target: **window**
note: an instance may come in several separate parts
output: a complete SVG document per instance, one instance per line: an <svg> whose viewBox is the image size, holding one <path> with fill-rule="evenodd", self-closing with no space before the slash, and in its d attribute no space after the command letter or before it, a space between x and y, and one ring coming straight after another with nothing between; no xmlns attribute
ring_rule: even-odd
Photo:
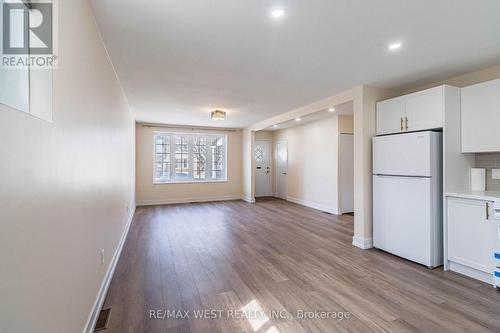
<svg viewBox="0 0 500 333"><path fill-rule="evenodd" d="M179 180L185 180L189 179L189 163L188 161L189 153L188 136L174 136L175 140L175 178Z"/></svg>
<svg viewBox="0 0 500 333"><path fill-rule="evenodd" d="M201 136L194 136L193 139L194 146L193 147L193 178L198 180L202 180L206 179L206 166L207 155L206 157L207 149L207 137Z"/></svg>
<svg viewBox="0 0 500 333"><path fill-rule="evenodd" d="M158 132L154 134L154 170L153 183L163 183L224 181L226 180L226 153L227 139L226 135L189 134L173 133L162 133Z"/></svg>
<svg viewBox="0 0 500 333"><path fill-rule="evenodd" d="M29 102L30 86L30 70L27 66L26 68L4 69L0 69L0 103L7 105L15 109L28 113L30 112ZM10 9L4 5L4 1L0 0L0 16L3 20L0 20L0 32L3 36L9 33L9 40L4 47L7 47L7 43L13 48L15 48L26 54L29 52L27 48L29 43L26 38L27 34L23 33L29 28L28 7L23 9L20 3L18 9ZM9 19L4 23L4 16ZM2 31L7 28L9 31Z"/></svg>
<svg viewBox="0 0 500 333"><path fill-rule="evenodd" d="M157 135L155 138L155 181L161 182L168 181L171 177L171 164L170 160L171 156L170 147L170 136L164 135Z"/></svg>
<svg viewBox="0 0 500 333"><path fill-rule="evenodd" d="M0 50L2 54L1 60L9 64L0 69L0 112L4 105L46 121L52 122L52 68L40 67L44 59L55 59L48 55L38 53L39 45L31 47L30 41L33 36L38 37L38 34L43 34L45 38L47 33L52 34L53 28L53 17L47 18L42 16L46 13L47 4L33 1L14 1L0 0ZM30 28L31 15L36 15L35 21L42 19L42 24L36 28L34 33ZM48 42L37 39L42 44Z"/></svg>

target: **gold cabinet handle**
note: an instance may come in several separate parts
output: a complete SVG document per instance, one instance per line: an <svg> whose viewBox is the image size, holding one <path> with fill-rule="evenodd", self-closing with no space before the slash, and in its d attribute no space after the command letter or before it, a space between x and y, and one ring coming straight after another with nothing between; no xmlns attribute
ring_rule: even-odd
<svg viewBox="0 0 500 333"><path fill-rule="evenodd" d="M404 130L403 125L403 119L401 116L400 121L401 132Z"/></svg>
<svg viewBox="0 0 500 333"><path fill-rule="evenodd" d="M405 117L405 123L406 131L408 131L408 117Z"/></svg>

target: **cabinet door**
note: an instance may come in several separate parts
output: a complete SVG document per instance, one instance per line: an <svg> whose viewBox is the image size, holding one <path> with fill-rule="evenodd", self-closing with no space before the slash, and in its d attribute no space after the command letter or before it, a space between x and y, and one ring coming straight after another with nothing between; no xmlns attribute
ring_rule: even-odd
<svg viewBox="0 0 500 333"><path fill-rule="evenodd" d="M405 96L405 131L415 131L438 128L443 128L443 122L444 106L443 97L443 86L440 86Z"/></svg>
<svg viewBox="0 0 500 333"><path fill-rule="evenodd" d="M396 133L399 133L403 131L402 123L404 111L404 103L402 98L396 98L388 100L377 103L377 135Z"/></svg>
<svg viewBox="0 0 500 333"><path fill-rule="evenodd" d="M462 152L466 153L471 152L493 152L500 151L500 132L499 128L500 120L500 80L495 80L463 88L461 91L462 132Z"/></svg>
<svg viewBox="0 0 500 333"><path fill-rule="evenodd" d="M493 245L491 239L494 228L492 221L487 219L487 202L483 201L453 198L448 200L448 254L449 260L487 273L492 272L491 262Z"/></svg>

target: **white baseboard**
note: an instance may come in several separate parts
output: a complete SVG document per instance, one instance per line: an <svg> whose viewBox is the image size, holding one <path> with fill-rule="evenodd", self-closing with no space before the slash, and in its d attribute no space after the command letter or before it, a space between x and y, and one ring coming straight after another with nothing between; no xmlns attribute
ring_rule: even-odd
<svg viewBox="0 0 500 333"><path fill-rule="evenodd" d="M373 248L373 239L371 238L363 238L354 236L353 239L352 245L359 248L364 249L368 249Z"/></svg>
<svg viewBox="0 0 500 333"><path fill-rule="evenodd" d="M294 203L309 207L315 209L330 213L335 215L339 215L339 213L338 208L333 207L320 204L313 202L300 199L291 197L287 197L287 199L286 200Z"/></svg>
<svg viewBox="0 0 500 333"><path fill-rule="evenodd" d="M122 233L117 249L116 249L103 280L93 307L86 324L85 328L83 332L86 333L93 333L95 325L102 307L117 264L119 258L123 248L131 223L133 219L136 208L135 203L130 205L131 209L125 228Z"/></svg>
<svg viewBox="0 0 500 333"><path fill-rule="evenodd" d="M247 196L243 196L240 198L248 203L253 203L257 202L255 200L255 198L252 198Z"/></svg>
<svg viewBox="0 0 500 333"><path fill-rule="evenodd" d="M189 203L198 202L225 201L232 200L241 200L243 196L239 195L230 195L228 196L211 196L197 197L177 199L170 199L148 200L138 201L136 206L166 205L169 204ZM247 200L243 198L245 201Z"/></svg>
<svg viewBox="0 0 500 333"><path fill-rule="evenodd" d="M495 284L494 283L494 278L493 274L489 273L486 273L476 269L468 267L459 263L453 262L449 262L449 268L450 270L461 274L481 281L491 285Z"/></svg>

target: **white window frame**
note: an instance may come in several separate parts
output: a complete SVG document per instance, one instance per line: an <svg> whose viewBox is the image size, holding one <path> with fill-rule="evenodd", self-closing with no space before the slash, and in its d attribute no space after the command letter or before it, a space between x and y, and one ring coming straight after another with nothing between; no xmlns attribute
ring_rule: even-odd
<svg viewBox="0 0 500 333"><path fill-rule="evenodd" d="M194 133L176 132L154 131L153 133L152 148L153 146L152 157L153 163L152 170L153 172L152 177L153 185L179 184L194 183L216 183L227 182L227 157L228 145L227 134L217 133L200 133L192 132ZM219 179L208 179L198 180L193 178L193 160L194 142L193 137L200 136L211 138L222 137L224 150L223 155L223 176ZM161 181L156 178L156 137L159 135L166 135L170 136L170 174L171 179L166 181ZM175 158L175 136L188 136L188 165L189 179L183 180L179 179L175 179L175 165L176 167ZM206 155L207 153L206 168L206 178L212 171L211 149L207 143L207 148Z"/></svg>

